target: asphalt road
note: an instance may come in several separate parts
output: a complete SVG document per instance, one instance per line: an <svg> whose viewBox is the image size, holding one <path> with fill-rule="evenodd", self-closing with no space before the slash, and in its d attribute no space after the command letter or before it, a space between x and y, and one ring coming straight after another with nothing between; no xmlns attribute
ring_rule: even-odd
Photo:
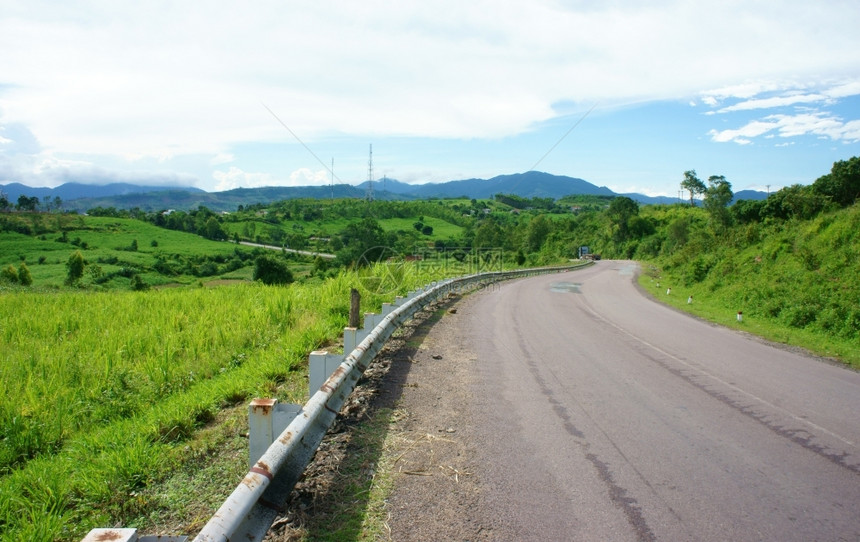
<svg viewBox="0 0 860 542"><path fill-rule="evenodd" d="M471 381L478 456L483 469L487 513L506 524L506 531L523 540L760 540L789 541L860 540L860 373L774 347L741 334L694 319L649 299L635 287L633 262L602 261L585 270L512 281L478 294L464 330L478 358Z"/></svg>

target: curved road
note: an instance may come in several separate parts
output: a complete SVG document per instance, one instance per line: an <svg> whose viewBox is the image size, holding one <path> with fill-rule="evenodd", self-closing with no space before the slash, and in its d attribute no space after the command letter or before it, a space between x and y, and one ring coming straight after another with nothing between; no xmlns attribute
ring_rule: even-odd
<svg viewBox="0 0 860 542"><path fill-rule="evenodd" d="M736 332L707 324L648 299L635 287L635 263L603 261L585 270L507 282L470 300L465 334L478 358L471 381L477 446L489 514L522 540L860 540L860 373L769 346Z"/></svg>

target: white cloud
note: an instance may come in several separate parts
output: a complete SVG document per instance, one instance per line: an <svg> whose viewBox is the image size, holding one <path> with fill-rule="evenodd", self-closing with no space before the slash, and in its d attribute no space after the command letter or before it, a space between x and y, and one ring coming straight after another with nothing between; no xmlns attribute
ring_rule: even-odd
<svg viewBox="0 0 860 542"><path fill-rule="evenodd" d="M233 3L153 5L147 3L117 4L89 1L76 3L76 9L57 9L56 3L35 1L16 7L0 19L0 74L18 86L4 91L3 106L8 115L29 125L49 148L75 152L96 152L167 157L191 153L218 153L231 143L277 138L279 128L259 105L264 100L296 131L310 139L325 133L413 135L444 137L500 137L515 134L555 115L551 104L625 101L694 93L696 86L815 70L854 70L860 54L847 49L839 55L824 55L842 30L853 33L856 18L846 14L836 19L828 9L813 9L800 0L781 7L751 6L739 1L720 2L703 8L675 0L652 6L629 5L581 8L551 1L507 4L485 1L465 3L453 0L392 4L372 0L358 4L323 1L308 5L257 2L239 7ZM752 82L719 88L710 97L752 97L774 85ZM828 27L826 36L814 29Z"/></svg>
<svg viewBox="0 0 860 542"><path fill-rule="evenodd" d="M763 82L741 85L703 92L702 102L714 108L725 100L740 99L737 103L720 108L716 112L721 113L790 107L794 106L798 110L804 109L811 110L817 105L834 103L837 99L860 95L860 80L819 82L815 84L803 83L793 80L778 82ZM813 104L806 107L802 104Z"/></svg>
<svg viewBox="0 0 860 542"><path fill-rule="evenodd" d="M222 153L217 154L211 159L210 164L214 166L232 162L235 161L235 156L230 153Z"/></svg>
<svg viewBox="0 0 860 542"><path fill-rule="evenodd" d="M313 171L307 168L301 168L290 173L290 180L289 185L294 186L317 186L328 185L330 182L329 171L323 170Z"/></svg>
<svg viewBox="0 0 860 542"><path fill-rule="evenodd" d="M768 106L768 98L802 104L800 96L822 95L832 100L860 93L856 67L860 64L859 11L837 0L752 3L739 0L706 3L677 0L602 3L541 0L522 2L439 0L394 3L373 0L357 3L322 0L300 5L289 2L134 3L82 0L65 6L50 0L4 3L0 14L0 109L3 123L28 127L41 151L56 155L110 156L123 163L158 160L168 164L193 155L199 163L198 176L228 187L290 182L247 163L237 149L256 143L288 140L283 128L261 105L265 102L308 146L333 138L409 137L500 140L528 132L556 116L599 102L601 109L623 104L695 98L710 108L727 107L731 112ZM715 133L719 137L740 142L756 136ZM404 166L421 172L432 168L426 162ZM827 90L809 82L840 81ZM857 130L843 125L843 141ZM321 182L312 171L307 182ZM239 164L257 174L225 164Z"/></svg>
<svg viewBox="0 0 860 542"><path fill-rule="evenodd" d="M721 131L711 130L708 134L712 136L712 140L718 142L727 142L732 141L743 144L749 142L749 138L756 137L767 133L777 128L778 124L773 122L753 121L738 129L734 130L725 130Z"/></svg>
<svg viewBox="0 0 860 542"><path fill-rule="evenodd" d="M254 173L246 172L235 166L232 166L226 171L217 170L213 172L213 176L217 183L215 187L215 191L224 191L239 188L254 188L272 186L276 186L277 184L269 173Z"/></svg>
<svg viewBox="0 0 860 542"><path fill-rule="evenodd" d="M831 88L824 91L826 95L832 98L842 98L851 96L860 95L860 81L853 81L845 83L839 84Z"/></svg>
<svg viewBox="0 0 860 542"><path fill-rule="evenodd" d="M807 94L803 95L780 96L749 100L723 108L718 111L720 113L749 110L771 108L784 107L802 103L813 103L825 101L827 97L821 94Z"/></svg>
<svg viewBox="0 0 860 542"><path fill-rule="evenodd" d="M768 133L774 131L781 137L787 138L808 135L813 135L823 139L840 140L849 143L860 142L860 120L845 122L835 116L824 113L804 113L793 115L777 114L768 116L761 120L752 121L738 129L731 129L719 131L712 129L709 134L714 142L733 142L741 144L749 144L751 139Z"/></svg>
<svg viewBox="0 0 860 542"><path fill-rule="evenodd" d="M307 168L301 168L292 172L287 180L279 179L268 173L260 172L247 172L236 166L231 166L227 171L217 170L212 175L217 182L214 191L224 191L239 188L253 188L279 186L321 186L328 185L330 181L329 174L326 170L313 171Z"/></svg>
<svg viewBox="0 0 860 542"><path fill-rule="evenodd" d="M780 91L795 88L795 84L788 82L766 81L758 81L736 84L702 92L706 99L712 102L710 105L715 105L720 101L733 98L742 99L749 99L767 92Z"/></svg>

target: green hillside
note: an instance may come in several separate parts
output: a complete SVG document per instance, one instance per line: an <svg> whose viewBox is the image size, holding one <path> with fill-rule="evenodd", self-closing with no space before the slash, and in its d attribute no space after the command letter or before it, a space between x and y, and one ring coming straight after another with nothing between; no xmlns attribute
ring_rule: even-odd
<svg viewBox="0 0 860 542"><path fill-rule="evenodd" d="M210 240L197 235L161 228L147 222L130 218L81 216L64 214L44 215L36 213L10 213L0 216L0 269L19 268L22 263L29 269L35 287L55 288L63 286L68 274L67 264L73 252L80 251L86 263L86 272L79 284L99 289L129 287L133 277L138 276L146 285L190 284L200 280L236 278L250 279L255 253L227 242Z"/></svg>
<svg viewBox="0 0 860 542"><path fill-rule="evenodd" d="M856 204L848 208L824 213L811 220L794 220L738 225L718 235L711 234L704 228L696 230L693 224L707 224L706 211L689 209L676 214L655 209L653 214L668 223L661 231L669 231L672 225L684 221L690 224L687 242L673 250L670 246L679 241L668 234L661 244L660 254L650 257L643 284L660 299L723 324L753 332L783 343L802 346L860 367L860 222L860 207ZM738 311L742 312L742 322L737 321ZM692 294L694 303L688 305L687 300ZM671 296L664 292L672 287Z"/></svg>

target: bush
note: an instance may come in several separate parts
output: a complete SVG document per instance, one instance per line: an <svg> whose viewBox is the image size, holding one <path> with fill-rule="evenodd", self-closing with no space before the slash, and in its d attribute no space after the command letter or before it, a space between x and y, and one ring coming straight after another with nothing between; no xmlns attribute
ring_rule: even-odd
<svg viewBox="0 0 860 542"><path fill-rule="evenodd" d="M143 291L148 290L150 286L145 282L142 279L139 274L134 274L131 279L131 288L136 291Z"/></svg>
<svg viewBox="0 0 860 542"><path fill-rule="evenodd" d="M77 284L83 276L85 266L85 262L83 256L80 251L75 251L70 257L66 264L68 271L67 277L65 283L70 286Z"/></svg>
<svg viewBox="0 0 860 542"><path fill-rule="evenodd" d="M18 273L18 279L20 283L24 286L29 286L33 283L33 279L29 269L26 264L22 262L19 268Z"/></svg>
<svg viewBox="0 0 860 542"><path fill-rule="evenodd" d="M292 273L285 262L269 256L259 256L255 261L255 267L253 275L253 280L259 280L265 284L270 285L283 285L291 283L294 279Z"/></svg>
<svg viewBox="0 0 860 542"><path fill-rule="evenodd" d="M0 278L6 281L13 283L18 283L19 279L18 273L14 266L15 265L10 264L0 272Z"/></svg>

